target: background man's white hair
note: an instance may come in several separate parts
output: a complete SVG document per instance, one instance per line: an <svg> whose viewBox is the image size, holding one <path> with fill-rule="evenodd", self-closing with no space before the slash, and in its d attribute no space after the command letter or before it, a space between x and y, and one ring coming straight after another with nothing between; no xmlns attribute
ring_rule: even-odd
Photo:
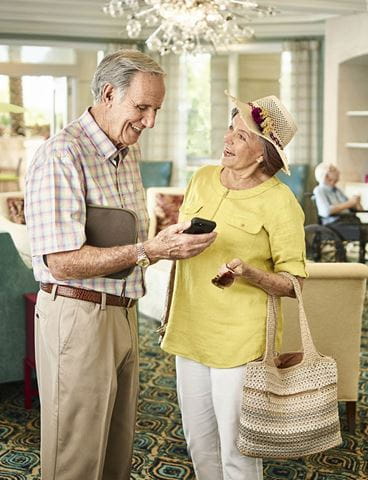
<svg viewBox="0 0 368 480"><path fill-rule="evenodd" d="M333 164L325 162L321 162L323 163L318 164L316 168L315 169L315 177L317 182L320 183L324 183L324 182L329 171L331 167L335 167L336 168Z"/></svg>

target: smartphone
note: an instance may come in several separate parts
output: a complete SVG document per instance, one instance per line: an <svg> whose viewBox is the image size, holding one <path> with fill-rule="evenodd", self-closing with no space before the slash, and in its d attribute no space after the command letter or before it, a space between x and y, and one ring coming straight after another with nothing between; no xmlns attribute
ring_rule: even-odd
<svg viewBox="0 0 368 480"><path fill-rule="evenodd" d="M209 233L213 231L216 227L216 222L209 220L197 217L195 217L191 219L191 226L182 233L195 234L200 234Z"/></svg>

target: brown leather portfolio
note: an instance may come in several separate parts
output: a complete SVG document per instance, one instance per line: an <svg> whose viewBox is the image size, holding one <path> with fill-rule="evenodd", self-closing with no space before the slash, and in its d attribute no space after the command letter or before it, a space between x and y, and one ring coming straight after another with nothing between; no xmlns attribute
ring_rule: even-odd
<svg viewBox="0 0 368 480"><path fill-rule="evenodd" d="M87 214L85 230L87 239L86 244L97 247L110 247L122 245L129 245L137 243L137 217L134 211L128 209L115 207L109 207L94 205L87 205ZM119 272L107 275L106 278L121 279L127 277L133 270L134 266Z"/></svg>

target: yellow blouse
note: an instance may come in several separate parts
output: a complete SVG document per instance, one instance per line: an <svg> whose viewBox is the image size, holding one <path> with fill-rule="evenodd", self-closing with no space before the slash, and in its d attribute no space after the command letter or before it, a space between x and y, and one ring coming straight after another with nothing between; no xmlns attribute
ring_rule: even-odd
<svg viewBox="0 0 368 480"><path fill-rule="evenodd" d="M253 266L268 272L285 271L306 278L305 262L304 219L303 211L289 188L274 177L254 188L243 190L231 190L223 186L220 181L221 166L206 166L197 171L189 184L180 213L180 221L197 216L217 221L217 238L213 244L198 256L177 262L175 282L168 325L161 347L167 352L194 360L210 367L229 368L244 364L261 356L265 347L265 329L267 294L261 289L251 285L244 279L239 279L229 288L221 290L212 284L211 280L217 273L219 266L235 258L239 258ZM282 323L280 317L277 339L277 348L279 347Z"/></svg>

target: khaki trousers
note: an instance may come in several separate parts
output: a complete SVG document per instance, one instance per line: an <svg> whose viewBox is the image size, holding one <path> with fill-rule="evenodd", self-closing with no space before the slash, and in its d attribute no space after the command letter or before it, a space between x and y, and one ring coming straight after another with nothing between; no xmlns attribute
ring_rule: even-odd
<svg viewBox="0 0 368 480"><path fill-rule="evenodd" d="M129 480L131 464L138 389L138 365L137 316L135 308L125 309L121 307L109 306L58 296L40 290L37 300L35 317L35 338L37 375L41 405L41 468L42 480Z"/></svg>

